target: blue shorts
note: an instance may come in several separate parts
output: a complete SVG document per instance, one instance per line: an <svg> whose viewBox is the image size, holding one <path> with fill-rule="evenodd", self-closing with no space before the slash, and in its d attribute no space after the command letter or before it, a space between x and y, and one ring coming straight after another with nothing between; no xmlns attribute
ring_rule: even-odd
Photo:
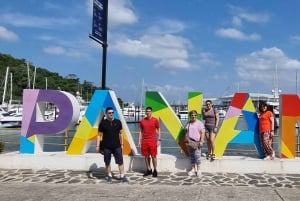
<svg viewBox="0 0 300 201"><path fill-rule="evenodd" d="M214 132L214 127L209 127L205 126L205 132L210 134Z"/></svg>
<svg viewBox="0 0 300 201"><path fill-rule="evenodd" d="M111 155L112 153L115 159L115 163L119 165L123 165L123 161L122 148L120 147L112 149L104 148L103 152L105 165L108 166L110 165L111 159Z"/></svg>

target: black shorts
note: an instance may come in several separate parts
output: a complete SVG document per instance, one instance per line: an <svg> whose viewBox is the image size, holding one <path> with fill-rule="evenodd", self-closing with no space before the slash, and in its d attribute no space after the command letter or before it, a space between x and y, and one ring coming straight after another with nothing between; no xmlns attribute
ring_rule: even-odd
<svg viewBox="0 0 300 201"><path fill-rule="evenodd" d="M111 159L111 155L112 153L115 159L115 163L119 165L123 165L123 161L122 148L120 147L112 149L105 148L103 149L104 161L106 166L110 165Z"/></svg>

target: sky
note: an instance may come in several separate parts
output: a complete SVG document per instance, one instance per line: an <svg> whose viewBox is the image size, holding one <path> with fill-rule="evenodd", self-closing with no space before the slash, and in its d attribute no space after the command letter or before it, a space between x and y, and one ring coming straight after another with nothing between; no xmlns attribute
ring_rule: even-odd
<svg viewBox="0 0 300 201"><path fill-rule="evenodd" d="M300 0L253 0L249 1L231 0L163 0L159 1L141 0L109 0L108 11L108 40L106 72L106 86L114 90L117 96L125 102L134 102L138 104L143 101L145 91L160 91L170 104L186 104L188 92L202 92L205 98L216 98L240 92L255 93L269 93L277 86L283 94L298 93L298 72L300 68ZM92 0L61 0L57 1L43 0L9 1L1 1L0 20L0 52L31 62L34 66L43 68L59 74L64 77L70 74L76 74L82 84L85 79L100 87L102 82L102 56L103 50L100 44L89 38L92 28Z"/></svg>

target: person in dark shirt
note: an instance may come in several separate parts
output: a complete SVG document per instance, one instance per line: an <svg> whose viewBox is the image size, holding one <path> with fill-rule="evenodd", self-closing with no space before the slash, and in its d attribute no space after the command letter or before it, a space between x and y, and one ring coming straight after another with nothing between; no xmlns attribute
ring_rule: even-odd
<svg viewBox="0 0 300 201"><path fill-rule="evenodd" d="M106 118L102 120L99 124L98 130L98 134L96 144L96 152L100 152L100 148L104 156L105 170L107 175L106 178L108 182L108 183L112 183L112 179L111 164L110 166L111 160L111 155L113 154L116 164L118 164L120 175L120 181L124 183L128 181L124 174L124 167L122 151L123 147L123 142L122 125L120 120L116 119L114 119L114 111L112 107L108 107L107 109L106 107ZM101 142L101 149L100 146L100 140Z"/></svg>

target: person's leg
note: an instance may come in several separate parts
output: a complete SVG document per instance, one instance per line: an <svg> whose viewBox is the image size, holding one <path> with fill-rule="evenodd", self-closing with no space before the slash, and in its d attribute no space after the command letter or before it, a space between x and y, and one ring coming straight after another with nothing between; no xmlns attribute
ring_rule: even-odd
<svg viewBox="0 0 300 201"><path fill-rule="evenodd" d="M195 172L198 177L202 176L201 175L200 165L201 163L201 149L196 149L194 153L195 153Z"/></svg>
<svg viewBox="0 0 300 201"><path fill-rule="evenodd" d="M147 169L144 175L142 176L147 176L151 174L152 174L151 164L150 161L151 163L150 159L150 155L149 142L147 141L143 141L141 147L141 152L144 157L146 168Z"/></svg>
<svg viewBox="0 0 300 201"><path fill-rule="evenodd" d="M104 149L103 152L104 157L105 169L106 177L108 182L111 183L112 183L112 175L110 161L111 163L111 150L109 149Z"/></svg>
<svg viewBox="0 0 300 201"><path fill-rule="evenodd" d="M189 151L191 163L191 169L188 173L189 176L192 176L196 174L196 161L195 154L195 150L194 150L191 148L189 148Z"/></svg>
<svg viewBox="0 0 300 201"><path fill-rule="evenodd" d="M145 163L147 170L151 170L151 164L150 166L151 162L150 164L151 160L151 159L149 155L148 155L144 157L145 161Z"/></svg>
<svg viewBox="0 0 300 201"><path fill-rule="evenodd" d="M153 177L157 177L158 173L157 172L157 157L155 156L151 156L153 165L153 170L154 168L152 175Z"/></svg>
<svg viewBox="0 0 300 201"><path fill-rule="evenodd" d="M152 176L155 177L157 177L157 142L155 141L151 141L153 142L149 142L149 153L151 157L152 162L153 170ZM150 162L150 166L151 166L151 162L149 161Z"/></svg>
<svg viewBox="0 0 300 201"><path fill-rule="evenodd" d="M125 176L124 163L123 161L122 148L121 147L114 149L114 150L113 154L115 159L116 164L118 164L119 171L120 175L120 181L123 183L128 182L127 178Z"/></svg>
<svg viewBox="0 0 300 201"><path fill-rule="evenodd" d="M117 148L113 150L113 154L115 159L116 164L118 164L119 172L122 178L123 175L124 177L124 166L123 159L122 150L119 146L119 148Z"/></svg>
<svg viewBox="0 0 300 201"><path fill-rule="evenodd" d="M211 150L210 139L210 135L208 131L206 131L205 133L206 143L207 141L207 146L206 159L209 160L211 156Z"/></svg>
<svg viewBox="0 0 300 201"><path fill-rule="evenodd" d="M210 140L211 154L211 160L214 160L215 158L215 154L214 153L215 147L214 143L216 134L212 132L210 135Z"/></svg>

